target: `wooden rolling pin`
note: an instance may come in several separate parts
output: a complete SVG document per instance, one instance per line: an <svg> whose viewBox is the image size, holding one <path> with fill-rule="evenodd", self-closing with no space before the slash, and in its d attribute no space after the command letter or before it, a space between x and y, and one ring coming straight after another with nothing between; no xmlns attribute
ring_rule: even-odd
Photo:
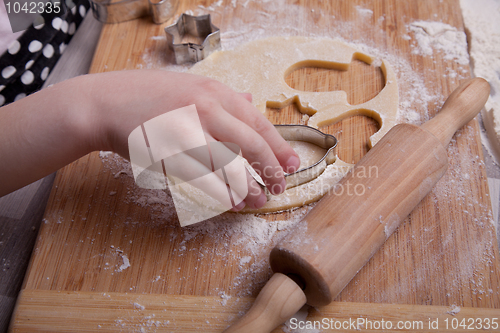
<svg viewBox="0 0 500 333"><path fill-rule="evenodd" d="M489 95L489 83L483 79L475 78L462 83L448 98L438 115L421 126L402 124L395 126L371 149L339 183L336 189L327 194L304 218L308 229L304 232L292 232L271 251L270 262L274 274L261 291L250 311L225 332L268 332L291 317L305 304L320 306L329 304L342 290L414 208L429 192L446 171L448 162L446 148L455 132L474 118L484 105Z"/></svg>

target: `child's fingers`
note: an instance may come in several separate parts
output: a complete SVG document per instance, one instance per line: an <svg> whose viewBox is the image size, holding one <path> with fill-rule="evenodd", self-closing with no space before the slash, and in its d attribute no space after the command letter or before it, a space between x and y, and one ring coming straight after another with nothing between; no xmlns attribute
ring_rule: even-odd
<svg viewBox="0 0 500 333"><path fill-rule="evenodd" d="M263 137L252 128L230 114L221 109L217 112L211 112L211 116L202 120L212 136L216 139L223 142L231 142L236 144L241 148L243 155L257 172L259 172L266 185L272 194L277 194L282 193L286 185L283 171L272 149ZM271 128L274 130L271 124Z"/></svg>
<svg viewBox="0 0 500 333"><path fill-rule="evenodd" d="M256 209L261 208L267 202L267 198L263 190L260 186L251 175L250 175L247 170L246 174L247 178L248 194L242 204L238 204L235 202L236 206L231 210L238 211L244 208L245 204L251 208Z"/></svg>
<svg viewBox="0 0 500 333"><path fill-rule="evenodd" d="M246 203L249 207L257 209L261 207L268 201L262 188L250 174L245 165L244 160L239 157L240 147L233 146L227 143L217 142L215 138L208 133L205 133L205 137L210 148L211 159L216 172L228 181L231 191L234 204L233 211L238 211L244 208ZM222 175L219 168L224 168L224 174Z"/></svg>
<svg viewBox="0 0 500 333"><path fill-rule="evenodd" d="M249 173L247 170L247 174L248 194L245 200L246 204L250 207L256 209L261 208L267 202L267 198L262 188Z"/></svg>
<svg viewBox="0 0 500 333"><path fill-rule="evenodd" d="M299 168L300 162L298 155L282 137L264 115L259 112L255 107L246 100L237 95L235 95L233 99L228 104L226 110L234 116L249 126L259 134L268 144L278 160L280 164L286 172L290 173L295 171Z"/></svg>
<svg viewBox="0 0 500 333"><path fill-rule="evenodd" d="M248 93L239 93L239 95L240 95L246 99L247 101L251 103L252 101L252 94Z"/></svg>

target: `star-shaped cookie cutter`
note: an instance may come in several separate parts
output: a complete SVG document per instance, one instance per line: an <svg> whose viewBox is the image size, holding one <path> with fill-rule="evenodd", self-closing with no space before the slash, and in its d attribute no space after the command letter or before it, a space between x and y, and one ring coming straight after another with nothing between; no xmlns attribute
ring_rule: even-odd
<svg viewBox="0 0 500 333"><path fill-rule="evenodd" d="M176 23L165 28L169 48L174 52L176 63L181 64L188 62L197 62L205 58L214 51L220 48L220 29L211 23L211 19L210 14L198 16L194 16L186 14L182 14ZM190 43L182 43L182 38L187 35L189 35L203 39L202 44Z"/></svg>

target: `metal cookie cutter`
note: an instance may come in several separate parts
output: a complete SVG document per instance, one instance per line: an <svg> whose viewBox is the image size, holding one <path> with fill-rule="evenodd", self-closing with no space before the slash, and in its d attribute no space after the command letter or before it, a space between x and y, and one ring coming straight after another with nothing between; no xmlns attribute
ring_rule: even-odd
<svg viewBox="0 0 500 333"><path fill-rule="evenodd" d="M325 155L318 161L312 165L298 170L289 174L285 174L285 178L287 183L286 189L306 183L319 176L325 169L327 165L333 163L336 158L336 153L337 139L332 135L324 133L314 128L303 125L274 125L280 135L287 141L301 141L311 143L327 150L326 151ZM270 195L261 178L252 170L251 174L254 178L265 190L268 200Z"/></svg>
<svg viewBox="0 0 500 333"><path fill-rule="evenodd" d="M324 133L314 128L303 125L275 125L275 127L281 136L288 141L301 141L311 143L324 149L327 149L325 155L318 161L312 165L298 170L289 174L285 174L285 178L287 183L287 188L289 188L303 184L319 176L325 169L327 165L333 163L336 158L336 153L337 139L332 135Z"/></svg>
<svg viewBox="0 0 500 333"><path fill-rule="evenodd" d="M216 26L212 24L210 15L193 16L186 14L182 14L176 23L165 28L169 48L174 52L177 65L187 62L197 62L202 60L214 51L220 48L220 30ZM190 43L182 43L182 38L187 35L195 36L203 39L202 44Z"/></svg>
<svg viewBox="0 0 500 333"><path fill-rule="evenodd" d="M152 18L154 23L159 24L163 23L174 15L177 9L180 0L163 0L159 1L153 0L123 0L116 2L112 2L112 0L90 0L90 3L93 10L94 17L99 21L105 23L117 23L136 19L145 16L149 14Z"/></svg>

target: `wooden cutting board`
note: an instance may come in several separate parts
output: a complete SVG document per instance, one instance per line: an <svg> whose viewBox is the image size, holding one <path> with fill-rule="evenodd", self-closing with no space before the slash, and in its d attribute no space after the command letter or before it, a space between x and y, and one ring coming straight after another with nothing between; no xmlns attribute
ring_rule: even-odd
<svg viewBox="0 0 500 333"><path fill-rule="evenodd" d="M230 228L236 217L228 213L226 221L214 223L211 233L200 227L179 228L174 214L167 214L161 202L150 201L134 184L123 163L110 156L100 158L99 153L92 153L60 170L57 175L24 284L11 325L12 331L157 331L220 331L246 309L270 274L267 259L273 241L290 230L276 230L272 240L248 247L255 239ZM310 311L310 318L391 318L397 320L425 318L456 318L447 313L451 306L495 308L461 313L487 316L500 315L500 275L498 253L478 130L478 124L475 120L457 134L449 149L450 165L446 175L338 297L336 304ZM293 25L290 35L325 35L351 40L368 40L378 48L397 55L422 77L428 90L446 97L460 83L447 73L452 69L468 76L469 67L460 67L437 52L433 58L413 54L405 26L416 20L442 21L463 31L462 19L458 1L415 1L381 0L377 1L293 2L270 2L226 1L210 4L203 1L182 1L178 13L202 9L213 14L214 22L224 32L238 31L258 19L252 13ZM127 69L168 66L167 48L163 29L168 23L156 26L147 18L119 24L105 25L91 69L93 73ZM344 73L323 69L300 69L290 74L286 81L294 88L315 91L346 90L353 105L376 95L383 85L383 77L376 69L354 61L350 70ZM355 163L367 152L367 138L379 128L374 120L358 115L321 129L339 137L339 158ZM274 123L300 123L304 120L293 105L281 110L268 110L267 116ZM301 210L263 216L269 222L290 219L300 214ZM439 110L439 105L430 104L427 111L431 116Z"/></svg>

